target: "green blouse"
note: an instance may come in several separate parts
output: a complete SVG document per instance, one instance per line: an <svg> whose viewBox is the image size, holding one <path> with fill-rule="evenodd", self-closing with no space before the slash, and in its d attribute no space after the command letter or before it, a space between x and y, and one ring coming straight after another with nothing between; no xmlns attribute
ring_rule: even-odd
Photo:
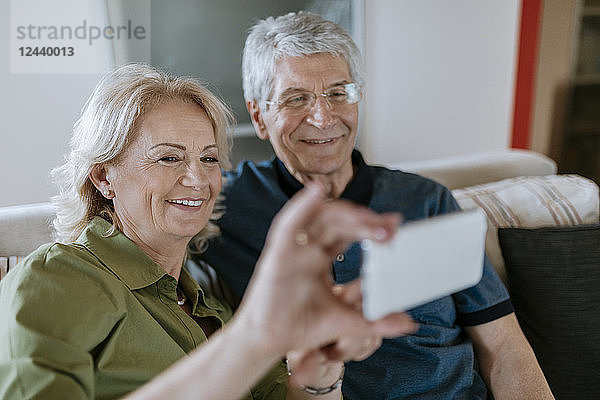
<svg viewBox="0 0 600 400"><path fill-rule="evenodd" d="M43 245L0 281L0 399L34 398L47 399L114 399L129 393L150 380L207 339L199 325L177 305L176 289L178 282L120 232L107 236L110 224L97 216L75 242L68 245L58 243ZM196 317L212 317L220 326L232 317L231 307L202 290L184 268L180 277L180 283ZM284 399L286 395L286 373L283 365L279 365L245 398L252 399Z"/></svg>

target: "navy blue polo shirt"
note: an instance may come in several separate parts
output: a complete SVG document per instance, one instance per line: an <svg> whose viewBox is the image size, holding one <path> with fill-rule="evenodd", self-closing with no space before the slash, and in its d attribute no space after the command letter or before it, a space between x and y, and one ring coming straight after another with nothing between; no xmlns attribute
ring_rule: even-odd
<svg viewBox="0 0 600 400"><path fill-rule="evenodd" d="M476 364L472 343L462 328L491 321L513 312L507 291L486 258L482 280L476 286L413 309L408 312L419 324L419 329L414 335L385 340L380 348L365 361L348 363L342 388L345 399L483 399L487 398L487 388L475 368ZM213 266L235 294L241 297L247 285L263 245L273 217L302 186L287 170L281 161L276 158L258 164L248 161L240 163L236 171L225 173L226 181L224 188L226 213L218 222L222 235L211 242L207 251L200 257ZM367 165L356 149L351 156L356 173L340 197L367 206L377 212L401 212L405 221L414 220L459 210L459 207L448 189L433 181L414 174ZM344 283L358 278L362 259L358 242L333 260L333 271L336 282Z"/></svg>

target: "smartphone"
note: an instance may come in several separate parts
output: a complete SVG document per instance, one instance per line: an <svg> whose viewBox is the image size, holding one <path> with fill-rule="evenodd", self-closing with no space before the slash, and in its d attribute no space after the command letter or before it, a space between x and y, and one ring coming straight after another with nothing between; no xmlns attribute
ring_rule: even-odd
<svg viewBox="0 0 600 400"><path fill-rule="evenodd" d="M401 225L391 241L384 243L379 243L368 240L362 241L363 258L361 287L363 298L363 313L367 319L374 320L393 312L401 312L476 285L482 278L487 221L482 209L459 211L412 222Z"/></svg>

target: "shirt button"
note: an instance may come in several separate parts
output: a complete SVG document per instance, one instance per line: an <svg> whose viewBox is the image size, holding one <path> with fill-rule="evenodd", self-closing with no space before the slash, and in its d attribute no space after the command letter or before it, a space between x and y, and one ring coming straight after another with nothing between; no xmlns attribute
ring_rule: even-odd
<svg viewBox="0 0 600 400"><path fill-rule="evenodd" d="M343 262L345 258L344 254L341 253L336 256L336 261L339 262Z"/></svg>

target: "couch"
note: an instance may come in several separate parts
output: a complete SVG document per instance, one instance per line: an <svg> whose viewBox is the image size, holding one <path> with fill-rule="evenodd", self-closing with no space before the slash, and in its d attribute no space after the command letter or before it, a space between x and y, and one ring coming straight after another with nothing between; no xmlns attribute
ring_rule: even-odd
<svg viewBox="0 0 600 400"><path fill-rule="evenodd" d="M512 150L502 150L472 155L416 162L387 164L387 166L421 174L442 183L452 190L462 208L480 207L487 213L489 226L486 242L486 251L511 293L519 321L535 352L554 392L558 399L577 399L600 398L600 312L600 249L599 208L598 185L581 177L556 175L556 164L547 157L530 151ZM23 257L42 244L51 240L52 207L48 202L31 205L0 207L0 279Z"/></svg>

